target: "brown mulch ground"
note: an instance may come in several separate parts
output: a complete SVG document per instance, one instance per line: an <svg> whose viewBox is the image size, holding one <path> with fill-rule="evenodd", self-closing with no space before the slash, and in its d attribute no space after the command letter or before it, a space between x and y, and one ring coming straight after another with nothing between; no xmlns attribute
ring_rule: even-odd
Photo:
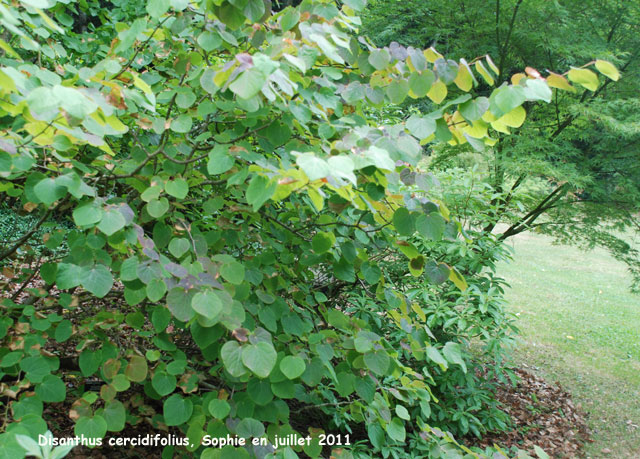
<svg viewBox="0 0 640 459"><path fill-rule="evenodd" d="M552 457L565 458L582 457L581 450L585 442L591 441L585 413L582 412L580 406L574 406L570 394L558 384L553 385L521 368L515 370L520 380L517 386L501 386L497 393L497 399L504 405L503 409L513 418L514 430L507 432L488 434L479 442L479 446L484 447L496 444L509 448L513 446L529 451L534 456L534 445L539 446Z"/></svg>

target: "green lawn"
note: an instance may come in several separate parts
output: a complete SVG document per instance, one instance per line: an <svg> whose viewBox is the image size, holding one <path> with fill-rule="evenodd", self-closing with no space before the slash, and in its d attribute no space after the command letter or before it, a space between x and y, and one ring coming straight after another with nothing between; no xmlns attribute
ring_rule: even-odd
<svg viewBox="0 0 640 459"><path fill-rule="evenodd" d="M574 396L574 401L589 413L589 422L595 442L587 446L587 457L640 458L640 357L640 296L628 292L629 276L623 264L615 260L602 250L583 252L573 247L552 245L549 238L533 234L522 234L509 242L515 249L514 261L500 266L500 271L512 287L507 293L510 309L518 315L522 337L514 355L516 365L526 364L549 382L557 381Z"/></svg>

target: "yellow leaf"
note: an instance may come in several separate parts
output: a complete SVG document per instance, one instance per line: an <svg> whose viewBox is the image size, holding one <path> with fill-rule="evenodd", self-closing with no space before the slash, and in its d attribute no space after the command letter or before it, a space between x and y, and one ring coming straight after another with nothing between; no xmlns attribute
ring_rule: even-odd
<svg viewBox="0 0 640 459"><path fill-rule="evenodd" d="M484 140L485 144L489 146L493 146L497 144L498 140L497 139L489 138L491 137L486 137Z"/></svg>
<svg viewBox="0 0 640 459"><path fill-rule="evenodd" d="M527 76L523 73L516 73L511 77L511 81L513 85L518 85L521 80Z"/></svg>
<svg viewBox="0 0 640 459"><path fill-rule="evenodd" d="M134 73L133 75L134 85L138 88L142 90L145 94L152 94L152 90L150 86L143 80L137 75Z"/></svg>
<svg viewBox="0 0 640 459"><path fill-rule="evenodd" d="M507 126L504 122L500 120L497 120L490 123L493 129L499 132L501 132L508 135L510 132Z"/></svg>
<svg viewBox="0 0 640 459"><path fill-rule="evenodd" d="M395 310L391 310L387 312L396 322L400 323L403 317Z"/></svg>
<svg viewBox="0 0 640 459"><path fill-rule="evenodd" d="M490 110L487 110L482 116L482 120L489 123L497 120L497 119Z"/></svg>
<svg viewBox="0 0 640 459"><path fill-rule="evenodd" d="M106 123L113 129L119 132L120 133L125 133L128 131L128 127L121 122L117 117L112 115L106 118Z"/></svg>
<svg viewBox="0 0 640 459"><path fill-rule="evenodd" d="M468 286L466 281L463 276L459 273L455 267L452 267L450 270L449 278L460 290L465 291Z"/></svg>
<svg viewBox="0 0 640 459"><path fill-rule="evenodd" d="M523 123L526 117L526 111L522 106L518 106L510 112L501 117L498 122L502 123L507 126L511 127L516 128L520 127Z"/></svg>
<svg viewBox="0 0 640 459"><path fill-rule="evenodd" d="M0 69L0 87L4 90L9 92L13 92L17 91L17 89L13 80L3 72ZM1 39L0 42L2 41Z"/></svg>
<svg viewBox="0 0 640 459"><path fill-rule="evenodd" d="M426 320L426 316L424 312L418 303L412 303L411 306L413 310L419 317L422 321L425 321Z"/></svg>
<svg viewBox="0 0 640 459"><path fill-rule="evenodd" d="M36 11L48 26L59 33L64 34L64 30L59 27L54 21L41 10L40 9L36 9Z"/></svg>
<svg viewBox="0 0 640 459"><path fill-rule="evenodd" d="M23 127L26 131L34 137L32 141L39 145L49 145L53 143L54 133L55 135L55 129L46 123L41 121L35 121L37 122L27 123Z"/></svg>
<svg viewBox="0 0 640 459"><path fill-rule="evenodd" d="M596 91L599 85L599 81L597 75L589 69L572 68L568 73L569 80L575 83L579 84L588 89L592 91Z"/></svg>
<svg viewBox="0 0 640 459"><path fill-rule="evenodd" d="M433 202L437 204L439 208L441 214L448 222L450 219L450 211L442 201L438 199L433 199Z"/></svg>
<svg viewBox="0 0 640 459"><path fill-rule="evenodd" d="M312 187L307 188L307 192L315 208L318 212L322 211L324 207L324 200L322 196L318 190Z"/></svg>
<svg viewBox="0 0 640 459"><path fill-rule="evenodd" d="M362 210L368 210L368 206L366 202L362 197L361 195L356 195L353 200L353 203L357 209Z"/></svg>
<svg viewBox="0 0 640 459"><path fill-rule="evenodd" d="M433 63L438 59L444 57L432 47L431 47L427 49L423 53L428 62Z"/></svg>
<svg viewBox="0 0 640 459"><path fill-rule="evenodd" d="M473 82L472 75L466 65L459 65L458 73L454 81L455 84L463 91L468 92L473 86Z"/></svg>
<svg viewBox="0 0 640 459"><path fill-rule="evenodd" d="M354 199L355 195L351 185L350 185L346 187L335 188L336 193L341 197L346 200L350 202Z"/></svg>
<svg viewBox="0 0 640 459"><path fill-rule="evenodd" d="M448 90L445 84L441 80L437 80L431 87L427 95L434 103L439 104L446 98Z"/></svg>
<svg viewBox="0 0 640 459"><path fill-rule="evenodd" d="M455 111L451 117L449 121L450 122L456 126L456 127L461 128L468 126L468 124L464 118L462 116L459 111Z"/></svg>
<svg viewBox="0 0 640 459"><path fill-rule="evenodd" d="M552 72L551 71L549 75L546 79L548 86L556 88L566 90L573 92L576 92L576 89L568 82L564 76Z"/></svg>
<svg viewBox="0 0 640 459"><path fill-rule="evenodd" d="M420 141L420 145L422 146L426 145L435 139L435 134L433 134L428 137L423 139Z"/></svg>
<svg viewBox="0 0 640 459"><path fill-rule="evenodd" d="M476 61L475 65L476 69L477 72L481 74L484 79L490 86L494 86L494 80L484 66L481 61Z"/></svg>
<svg viewBox="0 0 640 459"><path fill-rule="evenodd" d="M15 58L22 60L20 57L12 47L5 41L1 39L0 40L0 48L4 50L8 55L10 55Z"/></svg>
<svg viewBox="0 0 640 459"><path fill-rule="evenodd" d="M472 137L479 139L483 138L487 135L488 131L488 127L487 123L482 120L475 120L471 126L466 126L463 130L465 133Z"/></svg>
<svg viewBox="0 0 640 459"><path fill-rule="evenodd" d="M214 76L213 80L215 85L219 87L219 88L223 87L229 77L235 68L231 67L225 71L217 71Z"/></svg>
<svg viewBox="0 0 640 459"><path fill-rule="evenodd" d="M607 61L601 60L596 60L595 65L598 71L612 80L617 81L620 77L619 71L614 65Z"/></svg>
<svg viewBox="0 0 640 459"><path fill-rule="evenodd" d="M103 143L103 144L98 147L98 148L111 156L115 156L115 154L112 149L111 149L107 143Z"/></svg>
<svg viewBox="0 0 640 459"><path fill-rule="evenodd" d="M500 73L498 68L494 63L489 55L487 55L486 54L485 59L490 69L497 75Z"/></svg>
<svg viewBox="0 0 640 459"><path fill-rule="evenodd" d="M449 127L450 132L452 133L458 144L463 144L467 141L463 134L463 129L468 126L466 122L459 113L456 111L451 119L451 123Z"/></svg>

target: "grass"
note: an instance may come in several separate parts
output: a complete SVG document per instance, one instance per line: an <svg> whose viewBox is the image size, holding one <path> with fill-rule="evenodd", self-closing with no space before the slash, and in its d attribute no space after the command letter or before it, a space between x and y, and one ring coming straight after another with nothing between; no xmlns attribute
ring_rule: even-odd
<svg viewBox="0 0 640 459"><path fill-rule="evenodd" d="M594 442L586 446L587 457L638 458L640 453L640 296L630 293L628 289L630 279L624 264L615 260L604 250L584 252L572 247L552 245L550 238L534 234L521 234L510 242L515 248L514 262L502 264L499 270L511 285L507 298L510 310L518 315L521 332L521 341L514 352L514 363L521 366L525 364L550 382L558 382L573 395L574 404L579 404L588 414Z"/></svg>

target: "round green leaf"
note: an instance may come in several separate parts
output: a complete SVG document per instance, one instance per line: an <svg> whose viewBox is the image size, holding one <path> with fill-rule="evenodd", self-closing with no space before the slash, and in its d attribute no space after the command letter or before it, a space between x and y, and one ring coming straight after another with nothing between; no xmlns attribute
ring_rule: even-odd
<svg viewBox="0 0 640 459"><path fill-rule="evenodd" d="M524 88L520 86L505 86L497 89L492 93L489 99L489 107L492 113L498 118L499 118L508 113L525 102L526 97Z"/></svg>
<svg viewBox="0 0 640 459"><path fill-rule="evenodd" d="M389 437L396 441L400 443L404 443L406 436L406 430L403 423L401 419L394 417L390 423L386 427Z"/></svg>
<svg viewBox="0 0 640 459"><path fill-rule="evenodd" d="M83 416L79 418L76 423L74 429L75 436L82 436L93 439L103 438L106 434L108 428L106 420L101 415L96 415L92 417Z"/></svg>
<svg viewBox="0 0 640 459"><path fill-rule="evenodd" d="M332 233L318 232L312 239L312 247L315 253L320 254L327 252L333 245L335 238Z"/></svg>
<svg viewBox="0 0 640 459"><path fill-rule="evenodd" d="M60 377L53 375L47 375L42 379L42 383L36 386L35 391L42 401L51 403L64 401L66 397L66 387L64 382Z"/></svg>
<svg viewBox="0 0 640 459"><path fill-rule="evenodd" d="M364 361L366 366L374 373L379 376L384 376L389 368L390 362L390 358L387 353L383 350L377 350L375 351L369 352L364 355Z"/></svg>
<svg viewBox="0 0 640 459"><path fill-rule="evenodd" d="M399 104L403 102L407 95L409 91L409 83L405 80L395 80L387 86L386 93L391 103L395 104Z"/></svg>
<svg viewBox="0 0 640 459"><path fill-rule="evenodd" d="M53 178L45 178L39 182L34 186L33 191L38 199L43 203L49 206L66 195L67 191L65 187L58 185Z"/></svg>
<svg viewBox="0 0 640 459"><path fill-rule="evenodd" d="M273 400L273 393L271 389L271 383L267 380L254 378L249 381L247 388L247 393L250 399L258 405L262 406L266 405Z"/></svg>
<svg viewBox="0 0 640 459"><path fill-rule="evenodd" d="M168 181L165 185L165 191L170 195L174 197L179 199L183 199L187 196L189 189L187 182L183 178L179 178L172 181Z"/></svg>
<svg viewBox="0 0 640 459"><path fill-rule="evenodd" d="M435 284L439 284L446 281L449 277L450 273L450 268L446 264L442 263L437 263L430 259L425 265L424 270L428 278L431 282Z"/></svg>
<svg viewBox="0 0 640 459"><path fill-rule="evenodd" d="M194 293L191 290L187 291L180 287L176 287L168 292L166 299L167 305L174 317L183 322L187 322L194 317L195 313L191 305L192 297Z"/></svg>
<svg viewBox="0 0 640 459"><path fill-rule="evenodd" d="M146 294L149 300L153 302L156 302L162 299L167 291L167 287L163 279L153 278L146 287Z"/></svg>
<svg viewBox="0 0 640 459"><path fill-rule="evenodd" d="M190 399L186 399L176 393L165 400L163 407L163 414L166 426L177 426L183 424L189 420L193 411L193 404Z"/></svg>
<svg viewBox="0 0 640 459"><path fill-rule="evenodd" d="M79 366L83 376L87 377L92 375L97 371L101 364L103 359L102 352L99 350L94 351L89 349L84 349L79 357Z"/></svg>
<svg viewBox="0 0 640 459"><path fill-rule="evenodd" d="M253 206L253 211L255 212L268 200L269 200L274 193L277 187L277 183L261 175L254 175L250 182L246 192L246 198L248 203Z"/></svg>
<svg viewBox="0 0 640 459"><path fill-rule="evenodd" d="M281 360L279 367L282 373L289 379L295 379L302 375L306 369L306 365L303 359L299 357L295 356L286 356Z"/></svg>
<svg viewBox="0 0 640 459"><path fill-rule="evenodd" d="M222 45L222 40L219 34L215 32L205 31L199 35L197 41L200 46L207 52L213 51L218 48Z"/></svg>
<svg viewBox="0 0 640 459"><path fill-rule="evenodd" d="M271 372L276 363L277 358L277 354L272 344L264 342L258 342L258 343L245 346L242 351L242 361L245 366L250 369L253 373L262 378L266 378Z"/></svg>
<svg viewBox="0 0 640 459"><path fill-rule="evenodd" d="M126 414L125 407L119 400L113 400L105 404L105 406L102 415L105 420L107 424L107 430L115 432L121 431L125 428Z"/></svg>
<svg viewBox="0 0 640 459"><path fill-rule="evenodd" d="M155 218L159 218L167 212L169 208L169 201L163 197L158 199L153 199L145 206L147 211L151 217Z"/></svg>
<svg viewBox="0 0 640 459"><path fill-rule="evenodd" d="M192 307L195 311L208 319L214 320L222 312L223 306L221 299L215 291L206 291L205 292L201 292L194 295L191 303Z"/></svg>
<svg viewBox="0 0 640 459"><path fill-rule="evenodd" d="M465 102L459 106L459 112L467 121L472 122L480 119L484 113L488 110L489 106L489 100L485 97L479 97Z"/></svg>
<svg viewBox="0 0 640 459"><path fill-rule="evenodd" d="M112 288L114 281L112 274L106 266L98 263L91 268L82 271L81 284L83 288L92 293L99 298L103 298Z"/></svg>
<svg viewBox="0 0 640 459"><path fill-rule="evenodd" d="M361 271L364 278L366 282L373 285L379 282L382 273L380 269L377 265L367 261L361 265Z"/></svg>
<svg viewBox="0 0 640 459"><path fill-rule="evenodd" d="M103 217L103 210L98 206L92 203L77 207L73 212L73 217L75 224L81 227L84 226L89 226L94 225L100 222Z"/></svg>
<svg viewBox="0 0 640 459"><path fill-rule="evenodd" d="M21 351L14 351L8 353L3 356L0 362L0 367L7 368L5 367L10 367L14 365L20 361L25 354Z"/></svg>
<svg viewBox="0 0 640 459"><path fill-rule="evenodd" d="M126 375L119 373L121 374L116 374L113 378L112 384L116 391L121 392L128 390L131 386L131 382L127 379Z"/></svg>
<svg viewBox="0 0 640 459"><path fill-rule="evenodd" d="M411 74L408 81L410 90L412 91L413 95L420 98L426 96L435 80L435 75L429 70L425 70L419 73L415 72Z"/></svg>
<svg viewBox="0 0 640 459"><path fill-rule="evenodd" d="M445 230L446 222L443 216L435 211L427 215L422 214L417 217L415 222L417 231L423 236L431 240L437 241L441 240Z"/></svg>
<svg viewBox="0 0 640 459"><path fill-rule="evenodd" d="M212 416L218 419L224 419L228 415L230 411L230 407L228 403L224 400L214 399L208 404L208 409Z"/></svg>
<svg viewBox="0 0 640 459"><path fill-rule="evenodd" d="M436 122L434 119L426 117L420 117L413 114L406 122L406 126L413 135L419 139L424 139L430 136L435 133L436 127Z"/></svg>
<svg viewBox="0 0 640 459"><path fill-rule="evenodd" d="M152 386L157 393L161 396L165 396L171 393L175 390L177 382L176 377L165 372L160 371L155 374L152 379Z"/></svg>
<svg viewBox="0 0 640 459"><path fill-rule="evenodd" d="M170 4L170 0L148 0L146 3L146 9L150 16L154 18L158 18L167 12L169 8Z"/></svg>
<svg viewBox="0 0 640 459"><path fill-rule="evenodd" d="M51 373L51 369L45 358L39 354L34 356L30 356L25 358L20 361L20 369L25 372L28 379L32 382L37 383L42 382L45 376Z"/></svg>
<svg viewBox="0 0 640 459"><path fill-rule="evenodd" d="M182 114L175 119L171 121L170 127L172 131L179 133L188 133L192 126L192 117L186 114Z"/></svg>
<svg viewBox="0 0 640 459"><path fill-rule="evenodd" d="M238 424L236 428L236 433L240 436L246 438L259 438L263 436L265 432L264 425L259 421L255 419L251 418L243 418Z"/></svg>
<svg viewBox="0 0 640 459"><path fill-rule="evenodd" d="M247 373L247 371L242 361L242 347L235 341L229 341L223 345L220 352L221 357L226 370L233 376L238 377L242 376Z"/></svg>
<svg viewBox="0 0 640 459"><path fill-rule="evenodd" d="M374 49L370 54L368 58L369 63L377 70L381 70L386 68L389 64L391 57L389 53L386 49Z"/></svg>
<svg viewBox="0 0 640 459"><path fill-rule="evenodd" d="M413 234L415 230L415 222L413 217L407 209L403 207L399 207L394 213L392 220L395 227L399 234L405 236L409 236Z"/></svg>
<svg viewBox="0 0 640 459"><path fill-rule="evenodd" d="M104 213L100 222L98 225L98 229L106 235L110 236L115 233L121 229L126 225L126 221L122 213L115 209L107 209Z"/></svg>
<svg viewBox="0 0 640 459"><path fill-rule="evenodd" d="M181 258L190 248L190 242L185 238L173 238L170 242L168 247L171 254L177 258Z"/></svg>
<svg viewBox="0 0 640 459"><path fill-rule="evenodd" d="M54 336L56 341L60 343L66 341L72 334L72 324L69 320L65 319L58 323L56 328Z"/></svg>
<svg viewBox="0 0 640 459"><path fill-rule="evenodd" d="M240 263L235 261L231 261L223 264L220 268L220 273L223 279L235 285L241 284L244 279L245 273L244 266Z"/></svg>
<svg viewBox="0 0 640 459"><path fill-rule="evenodd" d="M260 92L266 81L266 77L264 73L257 68L249 68L240 74L240 76L234 80L228 88L244 100L249 99L256 95Z"/></svg>
<svg viewBox="0 0 640 459"><path fill-rule="evenodd" d="M217 175L226 172L234 166L235 160L232 156L228 154L228 149L223 146L216 146L213 151L209 153L209 158L207 168L208 173L211 175Z"/></svg>

